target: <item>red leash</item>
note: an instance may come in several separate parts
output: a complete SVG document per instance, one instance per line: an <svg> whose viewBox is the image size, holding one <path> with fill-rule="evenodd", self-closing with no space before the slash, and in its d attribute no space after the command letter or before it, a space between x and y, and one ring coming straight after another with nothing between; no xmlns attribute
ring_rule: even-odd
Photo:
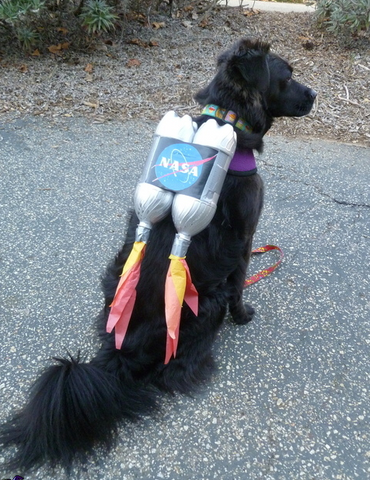
<svg viewBox="0 0 370 480"><path fill-rule="evenodd" d="M249 278L245 280L244 288L255 283L269 275L275 271L281 263L284 257L284 254L280 247L273 245L267 245L265 246L256 248L252 252L252 254L259 254L267 252L273 250L278 250L280 253L280 257L278 261L274 265L263 270L257 273Z"/></svg>

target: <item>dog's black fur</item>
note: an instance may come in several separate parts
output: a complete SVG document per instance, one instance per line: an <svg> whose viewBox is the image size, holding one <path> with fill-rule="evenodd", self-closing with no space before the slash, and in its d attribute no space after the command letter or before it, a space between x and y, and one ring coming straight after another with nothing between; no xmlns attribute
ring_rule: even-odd
<svg viewBox="0 0 370 480"><path fill-rule="evenodd" d="M44 463L55 465L60 464L68 470L75 460L84 460L97 444L109 447L115 435L119 422L125 419L133 420L156 410L159 392L190 393L213 372L212 344L228 309L235 324L244 324L250 321L254 312L253 308L243 304L242 291L251 252L252 241L263 204L263 185L258 173L250 176L227 175L214 218L208 227L193 238L187 255L187 259L193 282L199 292L199 314L196 318L185 303L182 310L180 339L176 358L164 365L166 330L164 315L164 282L169 263L168 259L176 231L170 216L154 225L143 261L140 280L137 289L137 299L126 337L120 351L115 348L114 333L105 333L106 321L122 268L132 247L138 219L132 214L124 246L110 266L104 279L105 306L98 320L98 329L103 344L91 363L82 363L79 358L59 359L57 364L48 368L34 384L28 404L2 427L1 440L5 446L15 445L18 449L11 467L28 469L37 467ZM253 134L237 130L237 149L262 149L262 138L271 126L275 116L302 116L309 113L316 95L314 91L291 79L292 69L287 62L269 51L269 45L259 41L243 39L219 57L217 73L211 83L196 94L195 99L202 105L210 103L233 111L249 122L253 129ZM199 126L210 117L202 116L196 119Z"/></svg>

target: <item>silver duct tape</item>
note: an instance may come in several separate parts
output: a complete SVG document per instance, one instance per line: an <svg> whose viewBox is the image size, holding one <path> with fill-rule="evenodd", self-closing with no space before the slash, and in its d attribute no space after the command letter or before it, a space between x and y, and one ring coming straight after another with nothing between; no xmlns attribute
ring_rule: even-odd
<svg viewBox="0 0 370 480"><path fill-rule="evenodd" d="M186 256L187 252L188 249L191 242L191 238L190 237L183 234L176 234L174 242L172 247L171 254L178 257L182 258Z"/></svg>

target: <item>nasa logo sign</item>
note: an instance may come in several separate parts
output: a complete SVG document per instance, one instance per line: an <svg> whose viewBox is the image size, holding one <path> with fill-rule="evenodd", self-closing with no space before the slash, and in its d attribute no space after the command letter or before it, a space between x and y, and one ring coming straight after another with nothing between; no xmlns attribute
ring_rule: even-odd
<svg viewBox="0 0 370 480"><path fill-rule="evenodd" d="M156 178L152 182L158 181L167 189L173 191L180 191L190 187L196 183L201 177L204 164L215 159L215 155L204 159L199 151L194 145L185 143L177 143L170 145L163 149L157 157L156 163L154 166Z"/></svg>

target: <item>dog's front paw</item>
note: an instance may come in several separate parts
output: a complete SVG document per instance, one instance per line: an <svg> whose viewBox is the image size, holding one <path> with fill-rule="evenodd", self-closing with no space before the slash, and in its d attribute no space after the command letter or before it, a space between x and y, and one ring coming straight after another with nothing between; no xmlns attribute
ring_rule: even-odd
<svg viewBox="0 0 370 480"><path fill-rule="evenodd" d="M252 320L255 312L254 308L248 304L243 304L242 308L234 309L230 309L230 312L233 322L239 325L243 325L246 324Z"/></svg>

